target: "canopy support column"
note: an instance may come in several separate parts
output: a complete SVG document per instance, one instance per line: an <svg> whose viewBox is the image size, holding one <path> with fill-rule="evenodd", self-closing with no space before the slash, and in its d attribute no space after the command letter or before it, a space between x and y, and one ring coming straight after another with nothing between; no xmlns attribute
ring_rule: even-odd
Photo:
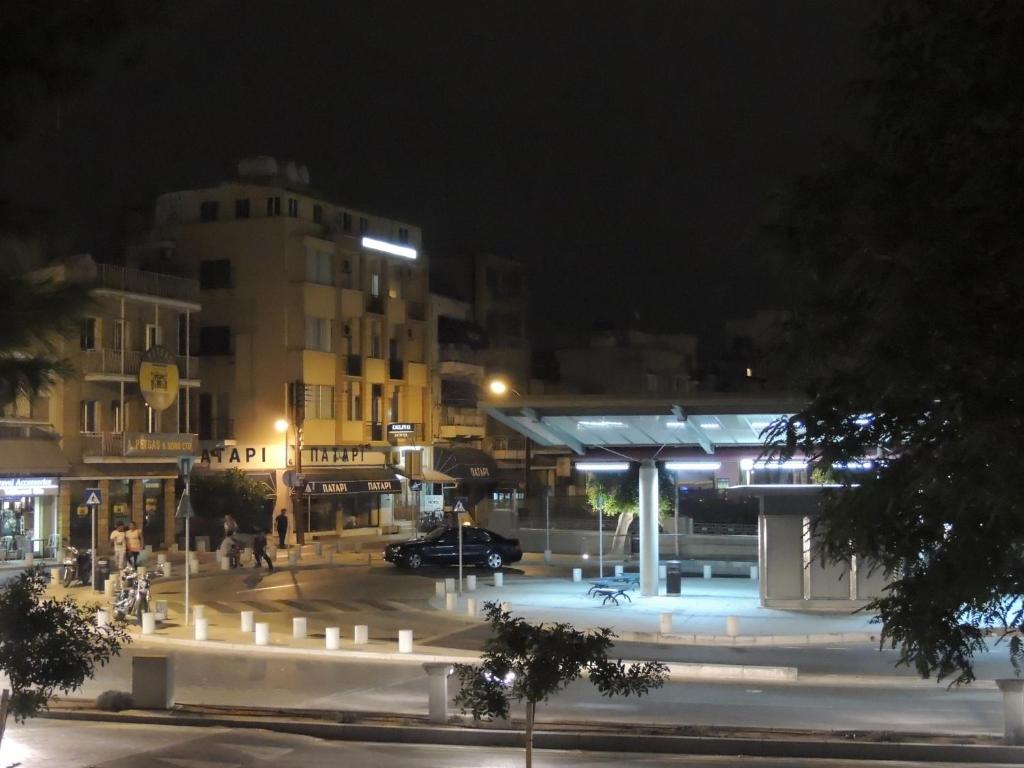
<svg viewBox="0 0 1024 768"><path fill-rule="evenodd" d="M655 462L649 458L641 462L639 473L639 505L640 523L639 530L641 595L646 596L657 596L659 589L659 577L658 498L658 474Z"/></svg>

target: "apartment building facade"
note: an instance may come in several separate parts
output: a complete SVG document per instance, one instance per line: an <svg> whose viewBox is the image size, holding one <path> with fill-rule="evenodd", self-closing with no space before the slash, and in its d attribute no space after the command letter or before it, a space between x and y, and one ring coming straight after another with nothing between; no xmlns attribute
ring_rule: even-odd
<svg viewBox="0 0 1024 768"><path fill-rule="evenodd" d="M164 194L157 199L152 241L170 243L175 261L198 272L205 311L197 342L204 369L204 385L196 406L201 468L213 471L233 466L262 474L275 489L277 507L289 510L295 528L295 505L300 506L302 528L315 534L394 526L417 502L395 478L396 446L419 447L430 436L426 317L428 273L420 229L407 223L361 211L325 199L311 190L305 170L266 157L239 162L238 177L219 186ZM414 478L422 464L416 455L402 462ZM304 479L301 496L291 489Z"/></svg>

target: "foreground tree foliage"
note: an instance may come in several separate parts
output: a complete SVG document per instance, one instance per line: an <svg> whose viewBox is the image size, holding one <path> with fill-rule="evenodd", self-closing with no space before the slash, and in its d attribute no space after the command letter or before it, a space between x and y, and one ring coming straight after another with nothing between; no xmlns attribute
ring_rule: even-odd
<svg viewBox="0 0 1024 768"><path fill-rule="evenodd" d="M269 488L238 468L232 468L223 472L215 471L194 474L191 481L191 499L196 515L204 520L210 531L216 531L216 522L229 514L235 517L243 532L259 527L266 531L270 529L270 510L268 499Z"/></svg>
<svg viewBox="0 0 1024 768"><path fill-rule="evenodd" d="M922 675L973 681L972 657L986 646L987 627L1024 628L1024 513L1019 478L1024 445L1024 85L1024 5L1006 0L902 0L885 2L869 37L876 65L864 84L867 124L859 144L842 147L818 174L798 182L777 225L794 307L781 362L809 397L809 407L771 429L767 439L783 456L805 451L827 468L879 454L871 472L837 472L845 487L831 494L815 527L825 558L842 562L855 555L884 569L892 584L870 607L883 623L883 641L901 649L903 661ZM1018 675L1024 658L1020 635L1010 633L1007 645Z"/></svg>
<svg viewBox="0 0 1024 768"><path fill-rule="evenodd" d="M494 633L485 645L481 665L455 665L456 675L462 685L454 702L475 718L508 718L511 700L526 702L525 746L527 768L532 766L533 732L537 705L586 675L603 695L645 695L649 690L661 687L667 679L667 666L657 662L639 662L628 665L608 659L608 653L613 646L614 633L605 628L583 633L564 623L532 625L502 609L498 603L490 602L485 605L485 613Z"/></svg>
<svg viewBox="0 0 1024 768"><path fill-rule="evenodd" d="M40 568L32 568L8 582L0 593L0 672L9 680L10 690L3 690L0 708L0 741L9 713L19 722L40 713L57 691L67 694L77 689L89 678L93 677L97 665L105 665L130 638L120 626L97 627L95 623L95 606L82 606L71 597L44 599L46 584Z"/></svg>

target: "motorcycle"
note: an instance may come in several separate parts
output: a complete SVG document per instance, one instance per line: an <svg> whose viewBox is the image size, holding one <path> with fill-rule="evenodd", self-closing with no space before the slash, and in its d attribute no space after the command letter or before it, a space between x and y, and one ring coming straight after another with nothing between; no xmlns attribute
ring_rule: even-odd
<svg viewBox="0 0 1024 768"><path fill-rule="evenodd" d="M64 587L70 587L73 583L77 582L84 586L88 586L91 580L92 562L92 549L80 550L69 545L66 550L62 566L61 580Z"/></svg>
<svg viewBox="0 0 1024 768"><path fill-rule="evenodd" d="M142 613L149 611L150 597L150 586L151 576L148 572L141 575L135 570L128 566L121 573L121 587L113 606L115 617L120 620L133 615L140 626L142 623Z"/></svg>

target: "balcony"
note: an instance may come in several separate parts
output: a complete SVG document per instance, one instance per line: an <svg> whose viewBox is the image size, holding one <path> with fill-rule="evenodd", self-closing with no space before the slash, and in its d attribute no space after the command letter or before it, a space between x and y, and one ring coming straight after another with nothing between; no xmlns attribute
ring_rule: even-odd
<svg viewBox="0 0 1024 768"><path fill-rule="evenodd" d="M484 448L495 460L503 461L520 462L525 460L526 453L525 448L525 442L523 438L500 436L496 436L485 439Z"/></svg>
<svg viewBox="0 0 1024 768"><path fill-rule="evenodd" d="M385 315L385 305L384 298L380 296L366 296L366 312L382 315Z"/></svg>
<svg viewBox="0 0 1024 768"><path fill-rule="evenodd" d="M116 381L122 376L134 379L138 374L143 352L136 350L123 350L123 370L122 366L122 351L110 348L97 348L82 351L81 372L85 374L87 380L102 380L108 377ZM200 363L199 357L178 355L176 358L180 379L199 379Z"/></svg>
<svg viewBox="0 0 1024 768"><path fill-rule="evenodd" d="M483 437L485 430L486 417L474 408L447 406L442 406L438 427L438 436L444 439L454 439L460 437Z"/></svg>
<svg viewBox="0 0 1024 768"><path fill-rule="evenodd" d="M107 264L98 264L95 288L146 296L157 297L196 305L197 310L200 300L199 281L164 274L133 269Z"/></svg>
<svg viewBox="0 0 1024 768"><path fill-rule="evenodd" d="M350 354L345 356L345 374L348 376L362 376L363 366L362 355Z"/></svg>
<svg viewBox="0 0 1024 768"><path fill-rule="evenodd" d="M389 359L388 363L389 379L399 380L404 378L404 364L402 360L396 359Z"/></svg>
<svg viewBox="0 0 1024 768"><path fill-rule="evenodd" d="M83 462L90 463L115 460L150 462L175 462L180 455L192 455L195 451L195 434L161 433L146 434L134 432L80 432Z"/></svg>

